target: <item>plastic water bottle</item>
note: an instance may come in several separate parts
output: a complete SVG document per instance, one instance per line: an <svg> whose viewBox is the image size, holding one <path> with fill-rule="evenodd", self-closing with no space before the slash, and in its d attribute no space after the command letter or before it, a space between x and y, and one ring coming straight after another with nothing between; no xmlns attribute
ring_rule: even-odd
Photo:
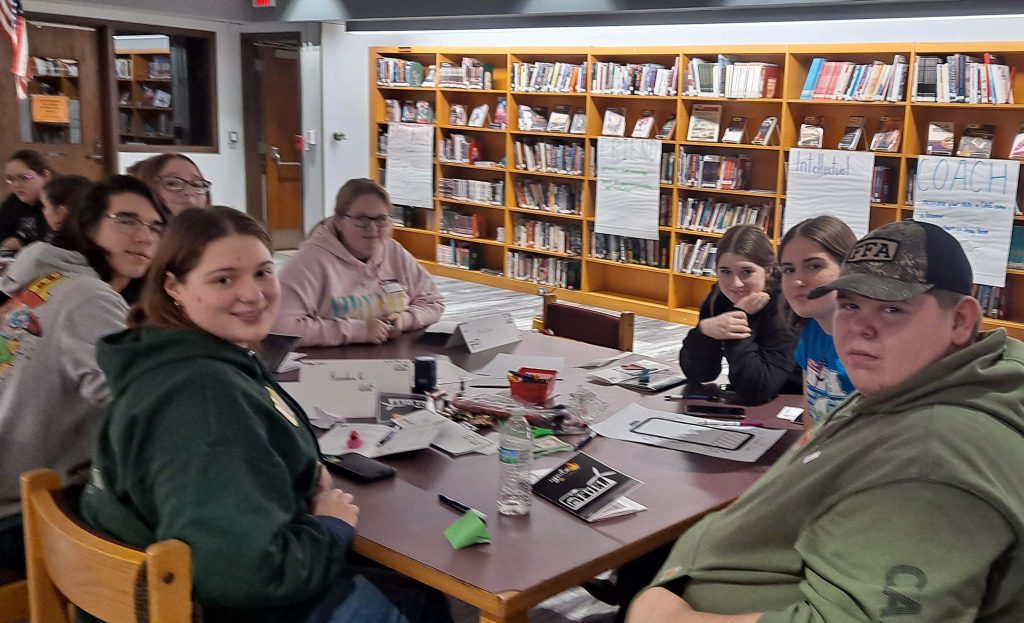
<svg viewBox="0 0 1024 623"><path fill-rule="evenodd" d="M524 515L529 514L532 502L532 494L529 478L533 455L533 438L532 429L522 413L515 413L508 418L503 428L499 445L500 474L497 509L501 515Z"/></svg>

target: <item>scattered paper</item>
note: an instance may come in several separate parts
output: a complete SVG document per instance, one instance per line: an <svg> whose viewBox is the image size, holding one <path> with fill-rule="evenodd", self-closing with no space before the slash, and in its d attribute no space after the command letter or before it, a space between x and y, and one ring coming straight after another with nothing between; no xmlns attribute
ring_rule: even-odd
<svg viewBox="0 0 1024 623"><path fill-rule="evenodd" d="M437 357L437 384L442 385L446 384L457 383L464 379L469 379L474 377L475 375L456 365L446 358Z"/></svg>
<svg viewBox="0 0 1024 623"><path fill-rule="evenodd" d="M476 374L504 379L510 370L517 370L522 367L552 370L560 373L565 367L565 357L534 356L528 355L518 355L499 353L491 362Z"/></svg>
<svg viewBox="0 0 1024 623"><path fill-rule="evenodd" d="M600 368L633 354L632 352L626 351L614 355L602 358L595 359L575 367L586 369L595 368Z"/></svg>
<svg viewBox="0 0 1024 623"><path fill-rule="evenodd" d="M455 549L461 549L471 545L490 543L492 538L482 520L475 512L467 511L464 515L445 530L444 534L451 546Z"/></svg>
<svg viewBox="0 0 1024 623"><path fill-rule="evenodd" d="M326 423L343 419L347 416L361 418L376 417L378 393L374 383L358 379L331 378L329 374L321 374L304 367L300 382L281 382L281 386L292 398L296 400L313 423L321 427Z"/></svg>
<svg viewBox="0 0 1024 623"><path fill-rule="evenodd" d="M411 413L393 418L395 425L403 428L425 426L439 426L440 430L436 438L432 441L432 445L452 455L457 456L473 452L488 455L496 453L499 448L495 442L480 435L465 426L429 410L419 410Z"/></svg>
<svg viewBox="0 0 1024 623"><path fill-rule="evenodd" d="M440 423L419 425L405 428L395 428L373 424L351 424L343 423L334 427L318 440L323 454L343 454L349 452L355 452L371 458L428 448L441 432ZM361 443L357 448L348 447L353 429L358 432ZM387 437L382 446L381 442Z"/></svg>
<svg viewBox="0 0 1024 623"><path fill-rule="evenodd" d="M379 392L396 393L408 393L413 383L413 362L407 359L349 359L345 360L305 360L299 383L319 383L331 381L358 380L371 382Z"/></svg>
<svg viewBox="0 0 1024 623"><path fill-rule="evenodd" d="M801 416L804 411L803 408L791 406L785 406L781 408L776 417L791 422L795 422Z"/></svg>
<svg viewBox="0 0 1024 623"><path fill-rule="evenodd" d="M785 434L785 430L748 427L719 427L723 433L732 432L741 434L748 437L737 449L730 449L698 444L653 435L634 432L630 430L651 419L707 426L704 419L671 412L654 410L632 403L599 423L592 425L592 429L604 436L617 439L743 462L755 462Z"/></svg>
<svg viewBox="0 0 1024 623"><path fill-rule="evenodd" d="M300 359L307 357L307 353L288 352L276 371L278 373L284 373L297 370L301 367Z"/></svg>
<svg viewBox="0 0 1024 623"><path fill-rule="evenodd" d="M647 359L644 359L615 367L607 370L598 370L587 374L587 379L598 383L609 384L616 384L626 381L632 380L639 376L640 372L644 369L651 373L666 371L670 369L669 365L665 363Z"/></svg>
<svg viewBox="0 0 1024 623"><path fill-rule="evenodd" d="M576 447L563 441L557 437L550 435L544 437L538 438L534 440L534 457L537 457L569 451L574 451Z"/></svg>

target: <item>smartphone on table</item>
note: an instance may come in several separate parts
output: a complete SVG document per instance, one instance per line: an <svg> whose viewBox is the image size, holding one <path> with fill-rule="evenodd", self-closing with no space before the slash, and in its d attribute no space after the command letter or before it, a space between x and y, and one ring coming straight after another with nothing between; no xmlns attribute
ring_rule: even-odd
<svg viewBox="0 0 1024 623"><path fill-rule="evenodd" d="M350 451L350 453L335 455L323 455L322 460L331 472L355 482L366 483L393 477L395 473L395 468L377 460Z"/></svg>
<svg viewBox="0 0 1024 623"><path fill-rule="evenodd" d="M740 407L694 404L687 404L684 409L684 413L695 416L712 418L741 419L745 418L745 409Z"/></svg>

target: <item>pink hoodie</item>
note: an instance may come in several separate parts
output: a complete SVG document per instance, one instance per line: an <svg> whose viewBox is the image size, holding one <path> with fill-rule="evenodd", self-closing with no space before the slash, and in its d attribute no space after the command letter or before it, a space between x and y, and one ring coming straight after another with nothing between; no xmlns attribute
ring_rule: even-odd
<svg viewBox="0 0 1024 623"><path fill-rule="evenodd" d="M301 346L335 346L347 343L361 343L369 341L365 320L391 312L401 312L404 330L416 330L438 321L444 310L443 300L431 277L399 243L389 238L382 249L364 263L351 254L329 226L318 226L280 273L282 295L280 310L272 330L277 333L302 336Z"/></svg>

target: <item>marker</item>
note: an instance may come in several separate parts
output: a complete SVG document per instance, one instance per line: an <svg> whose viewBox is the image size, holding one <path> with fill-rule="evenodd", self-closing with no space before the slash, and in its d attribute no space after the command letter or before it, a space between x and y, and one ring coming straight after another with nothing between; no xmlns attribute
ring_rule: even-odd
<svg viewBox="0 0 1024 623"><path fill-rule="evenodd" d="M711 397L704 395L694 394L689 395L667 395L662 398L665 400L711 400Z"/></svg>
<svg viewBox="0 0 1024 623"><path fill-rule="evenodd" d="M376 443L377 447L381 447L395 435L397 429L392 428L387 434Z"/></svg>
<svg viewBox="0 0 1024 623"><path fill-rule="evenodd" d="M597 431L591 430L589 434L574 447L577 451L581 450L588 444L597 436Z"/></svg>
<svg viewBox="0 0 1024 623"><path fill-rule="evenodd" d="M704 424L705 426L716 427L737 427L760 428L764 428L763 424L759 422L716 422Z"/></svg>
<svg viewBox="0 0 1024 623"><path fill-rule="evenodd" d="M488 517L482 512L443 494L438 495L439 502L460 513L464 514L467 512L471 512L475 514L485 523Z"/></svg>

